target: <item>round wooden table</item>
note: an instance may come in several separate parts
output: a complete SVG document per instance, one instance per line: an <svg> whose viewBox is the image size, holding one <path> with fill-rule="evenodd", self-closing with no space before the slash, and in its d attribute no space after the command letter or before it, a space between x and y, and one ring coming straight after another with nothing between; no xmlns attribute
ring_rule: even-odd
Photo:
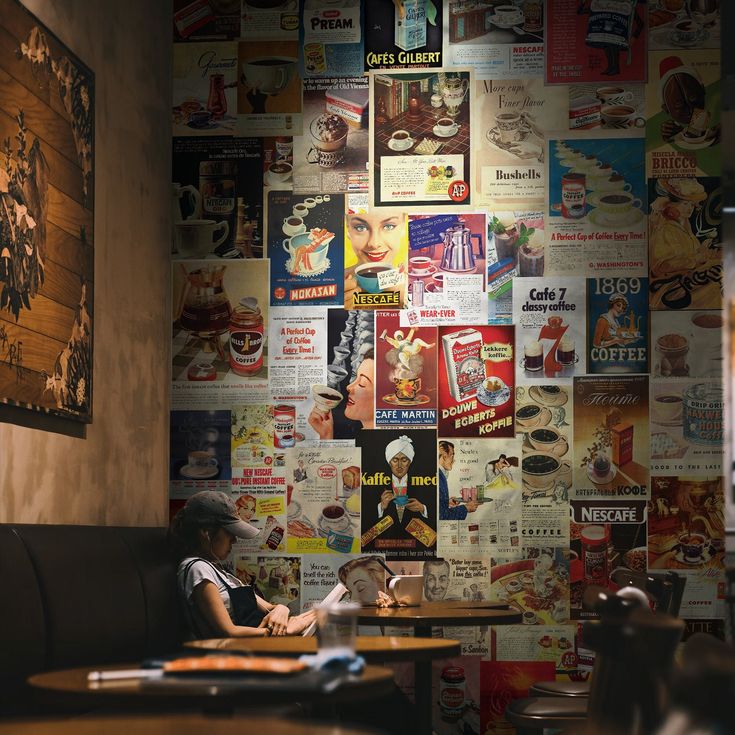
<svg viewBox="0 0 735 735"><path fill-rule="evenodd" d="M275 735L368 735L373 732L347 727L314 724L310 722L303 724L295 721L273 717L206 717L202 715L142 717L118 715L107 718L88 718L57 720L16 721L6 724L0 724L0 735L132 735L204 735L241 735L245 732L257 732Z"/></svg>
<svg viewBox="0 0 735 735"><path fill-rule="evenodd" d="M401 626L412 627L417 638L431 638L431 627L458 626L474 626L508 624L517 624L522 622L522 613L503 603L451 601L423 602L417 606L379 608L375 607L361 607L358 612L358 624L376 626ZM431 661L423 660L415 660L415 694L417 714L417 723L416 732L422 735L432 735L432 676Z"/></svg>
<svg viewBox="0 0 735 735"><path fill-rule="evenodd" d="M58 704L95 707L108 706L137 708L164 707L179 709L183 706L195 707L212 712L231 712L235 707L271 705L298 702L318 705L364 700L386 695L393 690L393 673L390 669L369 665L359 674L344 673L338 677L319 672L283 677L268 676L188 677L165 676L154 679L125 679L89 682L88 676L91 671L138 669L136 665L116 665L74 668L37 674L28 678L28 683L50 702Z"/></svg>
<svg viewBox="0 0 735 735"><path fill-rule="evenodd" d="M459 641L450 639L391 636L381 636L358 636L356 640L356 652L370 663L387 663L401 661L429 661L459 655L461 647ZM249 638L230 638L199 640L186 643L187 647L217 651L235 651L259 654L293 656L305 654L315 654L317 650L317 642L315 637L285 636Z"/></svg>

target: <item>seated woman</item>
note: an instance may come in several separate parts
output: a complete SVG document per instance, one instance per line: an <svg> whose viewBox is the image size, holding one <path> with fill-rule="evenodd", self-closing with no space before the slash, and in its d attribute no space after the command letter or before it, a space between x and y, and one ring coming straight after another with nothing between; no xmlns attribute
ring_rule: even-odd
<svg viewBox="0 0 735 735"><path fill-rule="evenodd" d="M273 605L256 594L252 586L245 585L236 577L225 571L221 564L230 554L235 538L252 538L259 534L258 529L240 519L234 501L223 492L205 491L193 494L172 521L169 532L181 560L178 568L177 579L191 638L236 637L301 634L315 618L313 610L291 618L289 609L284 605Z"/></svg>

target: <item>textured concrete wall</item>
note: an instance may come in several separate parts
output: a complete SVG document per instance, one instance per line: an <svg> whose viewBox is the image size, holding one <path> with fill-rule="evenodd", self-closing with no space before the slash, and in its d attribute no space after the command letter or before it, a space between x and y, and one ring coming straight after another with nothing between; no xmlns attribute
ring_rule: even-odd
<svg viewBox="0 0 735 735"><path fill-rule="evenodd" d="M0 522L93 524L98 525L161 525L167 522L169 335L168 291L169 287L170 195L171 3L167 0L97 0L25 0L25 5L96 73L96 128L94 362L93 422L82 439L4 423L0 423Z"/></svg>

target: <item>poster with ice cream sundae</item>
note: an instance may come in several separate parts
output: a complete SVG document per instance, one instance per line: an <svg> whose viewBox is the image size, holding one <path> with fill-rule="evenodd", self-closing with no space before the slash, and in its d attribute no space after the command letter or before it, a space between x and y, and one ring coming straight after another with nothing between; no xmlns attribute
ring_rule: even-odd
<svg viewBox="0 0 735 735"><path fill-rule="evenodd" d="M625 131L609 131L597 134L571 132L550 138L547 143L546 275L629 276L646 276L647 235L646 204L647 191L644 172L644 139L632 139Z"/></svg>
<svg viewBox="0 0 735 735"><path fill-rule="evenodd" d="M438 343L436 327L401 327L398 311L377 311L375 315L376 337L375 341L376 377L375 396L376 426L436 426L437 414L437 363Z"/></svg>
<svg viewBox="0 0 735 735"><path fill-rule="evenodd" d="M516 326L516 371L518 385L554 382L567 383L575 376L587 372L587 357L585 353L586 323L586 284L583 278L562 277L553 279L533 278L516 279L513 288L513 321Z"/></svg>
<svg viewBox="0 0 735 735"><path fill-rule="evenodd" d="M649 497L649 379L647 375L621 376L586 376L574 378L574 454L573 491L569 499L599 499L621 500L627 497ZM527 468L527 472L539 478L552 470L551 463L540 459L535 468Z"/></svg>
<svg viewBox="0 0 735 735"><path fill-rule="evenodd" d="M720 55L716 49L683 50L657 51L649 54L649 77L646 92L646 165L648 178L666 178L674 176L719 176L721 172L721 126Z"/></svg>
<svg viewBox="0 0 735 735"><path fill-rule="evenodd" d="M288 535L286 548L289 553L357 553L360 549L361 470L359 448L294 448L285 450L286 462L285 468L287 496Z"/></svg>
<svg viewBox="0 0 735 735"><path fill-rule="evenodd" d="M269 191L267 199L267 252L271 262L270 303L275 306L341 305L343 300L342 281L344 243L343 236L344 194L314 194L310 196L297 195L287 191Z"/></svg>

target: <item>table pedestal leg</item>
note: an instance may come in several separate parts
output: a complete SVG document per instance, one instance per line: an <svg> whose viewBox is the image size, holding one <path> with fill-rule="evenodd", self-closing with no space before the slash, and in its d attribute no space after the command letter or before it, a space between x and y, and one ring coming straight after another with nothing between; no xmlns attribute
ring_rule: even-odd
<svg viewBox="0 0 735 735"><path fill-rule="evenodd" d="M415 662L415 696L417 720L417 732L421 735L432 735L432 661ZM421 638L431 638L431 626L416 626L414 636Z"/></svg>

